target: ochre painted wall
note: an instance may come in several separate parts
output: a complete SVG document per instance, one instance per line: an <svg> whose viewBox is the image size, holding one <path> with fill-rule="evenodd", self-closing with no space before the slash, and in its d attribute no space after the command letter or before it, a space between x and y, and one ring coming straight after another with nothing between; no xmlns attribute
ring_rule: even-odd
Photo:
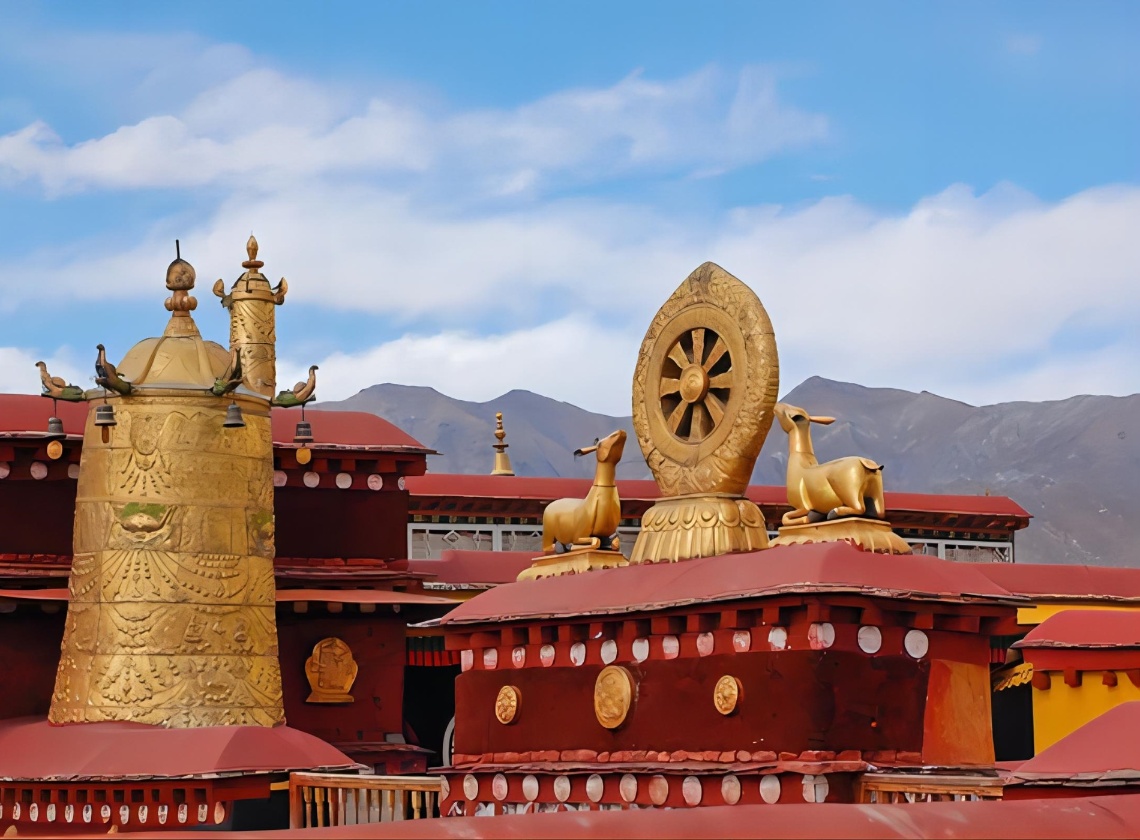
<svg viewBox="0 0 1140 840"><path fill-rule="evenodd" d="M1034 748L1037 754L1062 738L1119 704L1140 699L1140 691L1124 672L1116 672L1117 686L1103 686L1101 671L1082 673L1082 685L1075 687L1067 686L1062 671L1045 672L1051 681L1049 689L1033 689Z"/></svg>

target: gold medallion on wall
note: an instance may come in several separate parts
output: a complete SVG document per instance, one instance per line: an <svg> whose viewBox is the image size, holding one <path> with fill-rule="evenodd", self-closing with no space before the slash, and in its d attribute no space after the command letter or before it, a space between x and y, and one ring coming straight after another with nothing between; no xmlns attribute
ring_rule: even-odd
<svg viewBox="0 0 1140 840"><path fill-rule="evenodd" d="M719 714L727 716L732 714L736 711L742 695L741 683L738 679L730 675L724 675L717 681L713 694L713 704Z"/></svg>
<svg viewBox="0 0 1140 840"><path fill-rule="evenodd" d="M521 694L518 688L507 684L501 688L496 698L495 705L495 716L500 723L506 725L514 722L518 714L521 703Z"/></svg>
<svg viewBox="0 0 1140 840"><path fill-rule="evenodd" d="M642 451L664 497L646 513L630 562L671 561L768 547L765 522L754 504L743 497L759 452L772 422L779 382L777 353L773 328L762 303L748 286L715 264L706 262L688 277L658 311L641 346L633 382L633 423Z"/></svg>
<svg viewBox="0 0 1140 840"><path fill-rule="evenodd" d="M596 679L594 695L594 710L598 722L607 729L616 729L625 721L632 703L634 685L632 677L627 668L611 665L603 668Z"/></svg>

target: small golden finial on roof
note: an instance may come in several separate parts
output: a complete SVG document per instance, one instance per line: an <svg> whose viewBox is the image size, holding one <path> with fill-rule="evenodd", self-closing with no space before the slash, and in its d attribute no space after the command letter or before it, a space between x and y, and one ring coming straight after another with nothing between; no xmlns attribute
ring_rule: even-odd
<svg viewBox="0 0 1140 840"><path fill-rule="evenodd" d="M252 232L246 245L248 260L243 262L242 266L247 269L258 270L265 264L257 259L259 245Z"/></svg>
<svg viewBox="0 0 1140 840"><path fill-rule="evenodd" d="M493 447L496 451L493 470L490 475L503 475L510 476L514 475L509 456L506 451L509 445L505 443L505 432L502 420L503 416L501 412L496 412L496 426L494 435L497 440Z"/></svg>
<svg viewBox="0 0 1140 840"><path fill-rule="evenodd" d="M197 334L197 330L193 323L190 313L197 307L197 300L189 292L195 287L196 273L192 265L180 257L180 243L176 239L176 259L168 266L165 285L173 294L165 302L165 308L172 313L172 320L167 329L167 334ZM187 319L182 321L175 319Z"/></svg>

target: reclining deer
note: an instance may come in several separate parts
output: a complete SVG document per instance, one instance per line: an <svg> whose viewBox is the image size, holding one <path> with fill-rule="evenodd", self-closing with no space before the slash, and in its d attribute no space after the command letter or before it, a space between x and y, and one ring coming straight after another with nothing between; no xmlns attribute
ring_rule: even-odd
<svg viewBox="0 0 1140 840"><path fill-rule="evenodd" d="M810 433L810 423L831 424L835 418L809 415L804 409L778 402L774 408L776 418L789 437L789 458L787 470L787 486L788 502L794 509L782 516L783 525L794 525L849 516L868 516L879 519L886 518L882 479L883 467L872 460L856 456L841 458L819 465L814 453Z"/></svg>
<svg viewBox="0 0 1140 840"><path fill-rule="evenodd" d="M625 430L619 430L592 445L575 451L575 456L596 453L597 463L593 484L585 499L560 499L549 502L542 516L543 530L542 541L544 554L553 554L556 550L556 543L561 543L565 549L617 549L617 541L613 538L621 519L620 503L615 481L615 468L622 455L627 436Z"/></svg>

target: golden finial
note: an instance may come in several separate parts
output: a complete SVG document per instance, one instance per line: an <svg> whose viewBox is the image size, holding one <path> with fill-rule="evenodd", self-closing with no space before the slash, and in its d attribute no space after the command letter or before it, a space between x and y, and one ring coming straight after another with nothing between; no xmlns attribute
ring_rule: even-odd
<svg viewBox="0 0 1140 840"><path fill-rule="evenodd" d="M196 277L196 273L192 265L180 257L180 243L176 239L176 259L169 264L166 276L165 287L173 293L165 302L165 308L172 313L172 318L190 318L190 312L197 307L197 300L188 292L194 288Z"/></svg>
<svg viewBox="0 0 1140 840"><path fill-rule="evenodd" d="M509 445L505 443L505 432L502 419L502 412L496 412L496 426L494 435L497 440L493 447L496 451L493 469L491 475L503 475L510 476L514 475L509 456L506 451Z"/></svg>
<svg viewBox="0 0 1140 840"><path fill-rule="evenodd" d="M248 260L243 262L242 266L247 269L258 270L265 264L257 259L258 249L259 247L256 239L252 233L251 233L246 246L248 256Z"/></svg>

